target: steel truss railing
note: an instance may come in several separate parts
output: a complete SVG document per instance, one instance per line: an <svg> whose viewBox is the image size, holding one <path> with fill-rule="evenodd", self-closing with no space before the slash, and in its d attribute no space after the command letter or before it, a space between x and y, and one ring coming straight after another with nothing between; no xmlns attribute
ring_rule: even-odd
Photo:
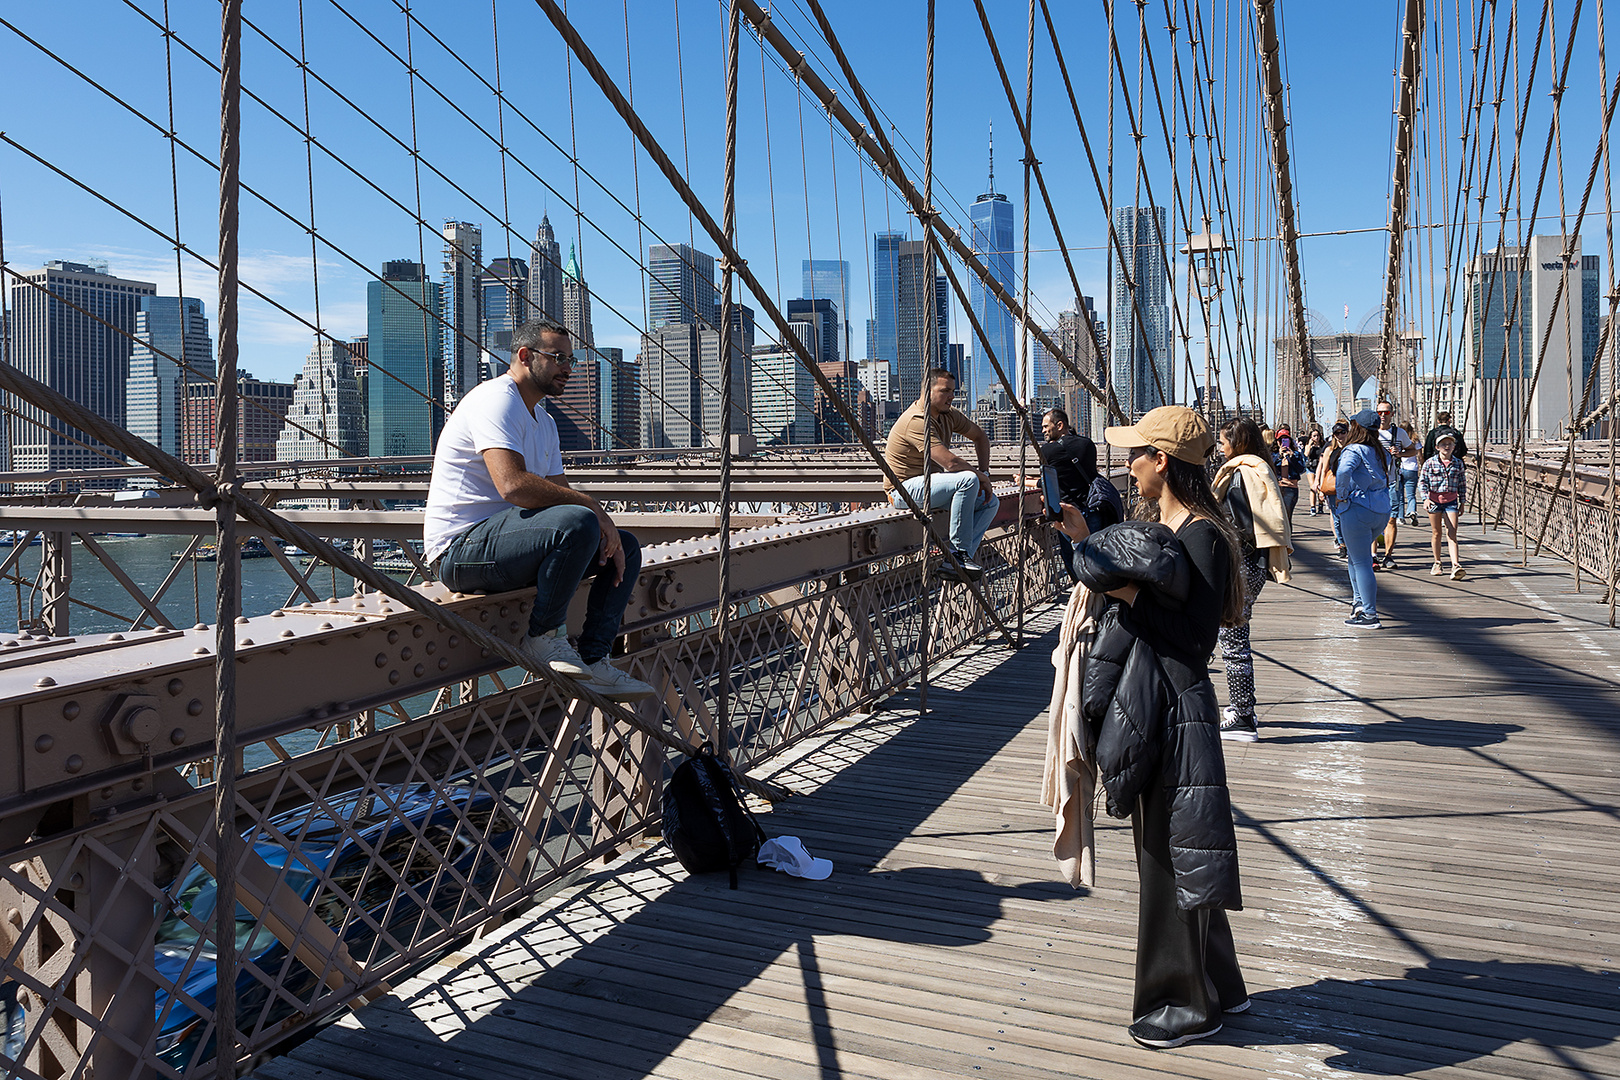
<svg viewBox="0 0 1620 1080"><path fill-rule="evenodd" d="M1620 563L1620 541L1610 489L1605 441L1601 446L1593 442L1587 454L1576 454L1573 466L1568 457L1569 443L1552 443L1531 452L1531 457L1515 460L1505 447L1486 448L1475 471L1480 491L1471 499L1481 510L1487 525L1511 528L1526 557L1550 552L1569 561L1578 582L1595 579L1609 608L1611 626L1614 620L1617 567Z"/></svg>
<svg viewBox="0 0 1620 1080"><path fill-rule="evenodd" d="M395 979L641 839L658 817L658 793L669 750L608 716L474 652L448 628L374 595L308 605L244 621L238 648L243 753L265 762L238 775L233 828L246 839L235 875L238 1064L262 1056L332 1011L379 995ZM105 636L0 647L0 664L17 649L42 648L56 660L14 669L7 690L26 760L0 765L0 951L25 1011L23 1051L7 1072L26 1077L212 1076L214 924L207 893L216 870L213 787L195 787L181 773L212 758L209 694L212 669L209 628L117 643ZM727 746L744 770L917 680L922 657L940 658L991 629L991 614L959 584L924 589L920 526L894 511L872 511L738 534L732 596L741 599L723 651L715 633L711 538L650 549L640 595L627 614L628 667L660 690L637 714L691 741L716 741L720 686L729 685ZM1026 567L1028 596L1052 596L1061 574L1049 531L1000 526L985 543L983 595L1003 619L1015 608L1016 566ZM510 639L522 630L526 597L437 597L448 608ZM326 701L320 656L352 682L348 701ZM315 745L292 753L293 734Z"/></svg>

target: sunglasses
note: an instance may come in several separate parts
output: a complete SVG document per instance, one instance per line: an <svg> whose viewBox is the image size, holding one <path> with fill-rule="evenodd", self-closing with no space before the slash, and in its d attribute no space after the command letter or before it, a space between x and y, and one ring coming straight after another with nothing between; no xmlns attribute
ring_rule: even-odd
<svg viewBox="0 0 1620 1080"><path fill-rule="evenodd" d="M1145 455L1152 455L1158 453L1154 448L1147 446L1133 448L1127 452L1127 464L1134 463L1135 460Z"/></svg>

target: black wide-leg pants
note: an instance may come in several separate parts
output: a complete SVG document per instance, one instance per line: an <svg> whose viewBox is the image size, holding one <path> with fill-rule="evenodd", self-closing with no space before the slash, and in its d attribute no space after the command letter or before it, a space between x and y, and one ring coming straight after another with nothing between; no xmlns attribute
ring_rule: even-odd
<svg viewBox="0 0 1620 1080"><path fill-rule="evenodd" d="M1156 784L1139 798L1132 817L1139 873L1140 898L1133 1012L1133 1022L1148 1022L1177 1035L1208 1030L1220 1024L1223 1008L1242 1004L1249 997L1237 961L1232 933L1225 911L1217 908L1186 911L1177 906L1169 839L1169 804L1163 785Z"/></svg>

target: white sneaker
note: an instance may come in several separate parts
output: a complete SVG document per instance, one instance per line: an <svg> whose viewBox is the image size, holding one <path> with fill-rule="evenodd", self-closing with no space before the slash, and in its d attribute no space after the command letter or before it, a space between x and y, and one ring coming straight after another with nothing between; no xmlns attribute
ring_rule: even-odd
<svg viewBox="0 0 1620 1080"><path fill-rule="evenodd" d="M1464 568L1460 565L1454 565L1450 575L1451 580L1465 580L1466 574Z"/></svg>
<svg viewBox="0 0 1620 1080"><path fill-rule="evenodd" d="M539 635L527 635L519 645L519 650L553 670L578 679L591 677L591 671L568 640L565 625Z"/></svg>
<svg viewBox="0 0 1620 1080"><path fill-rule="evenodd" d="M656 695L656 689L651 685L634 677L613 665L609 659L604 658L589 666L588 675L591 681L591 689L614 701L628 701L639 700Z"/></svg>

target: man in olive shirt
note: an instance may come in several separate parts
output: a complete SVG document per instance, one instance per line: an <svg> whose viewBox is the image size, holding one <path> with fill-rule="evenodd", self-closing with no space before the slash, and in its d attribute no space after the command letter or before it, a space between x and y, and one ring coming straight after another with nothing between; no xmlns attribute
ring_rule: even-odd
<svg viewBox="0 0 1620 1080"><path fill-rule="evenodd" d="M957 379L947 369L929 369L923 398L904 411L889 433L886 449L887 461L914 501L923 501L925 440L928 428L932 428L928 474L929 510L950 507L949 542L963 571L972 579L982 575L982 568L973 560L983 536L999 509L999 499L994 495L988 470L989 438L973 421L953 407ZM949 448L953 433L963 435L974 445L978 462L976 470ZM892 506L905 506L904 501L886 479L885 484Z"/></svg>

